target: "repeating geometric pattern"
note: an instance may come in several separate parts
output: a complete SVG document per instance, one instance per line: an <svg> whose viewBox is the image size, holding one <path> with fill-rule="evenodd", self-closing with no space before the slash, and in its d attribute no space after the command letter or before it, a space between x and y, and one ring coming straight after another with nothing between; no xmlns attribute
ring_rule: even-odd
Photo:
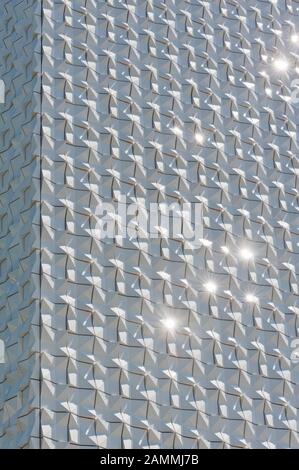
<svg viewBox="0 0 299 470"><path fill-rule="evenodd" d="M13 164L0 175L11 175L11 187L23 195L18 205L8 189L4 214L15 214L17 224L25 213L20 229L11 225L12 248L19 254L14 267L4 270L4 280L22 272L17 291L26 321L10 327L14 335L23 338L28 330L36 294L25 287L24 277L31 286L30 269L37 289L41 280L41 310L37 309L32 324L37 331L35 344L21 340L35 358L34 351L41 351L33 373L29 358L24 367L27 382L30 375L39 401L32 404L22 382L19 389L27 408L40 410L32 428L21 408L22 426L33 435L30 445L52 448L298 448L298 366L291 361L291 342L298 337L298 277L299 255L298 212L298 108L291 102L292 82L299 72L299 44L290 40L299 28L299 2L288 0L213 0L209 2L197 0L42 0L42 24L34 26L36 33L42 27L42 94L35 105L37 127L41 102L41 276L28 260L21 270L25 250L33 255L30 224L39 213L31 193L30 180L36 173L25 172L29 179L14 179ZM125 197L128 204L142 198L148 203L199 202L203 205L203 243L196 249L181 237L151 238L147 232L134 237L100 238L94 228L99 218L97 207L104 202L116 205ZM18 112L12 122L4 124L13 133L25 125L24 138L15 144L22 147L17 168L27 168L35 154L29 145L35 132ZM28 62L20 66L26 92L23 114L31 107L33 74ZM18 322L10 291L4 291L7 316L0 320L6 329L11 315ZM286 56L289 70L278 70L274 62ZM177 324L168 331L162 321L170 317ZM6 31L5 37L15 38L16 47L22 49L22 41ZM24 43L29 44L28 28L24 27ZM12 15L11 2L6 2L8 15ZM20 251L20 238L27 240ZM13 151L6 139L9 157ZM17 372L13 369L15 393Z"/></svg>
<svg viewBox="0 0 299 470"><path fill-rule="evenodd" d="M289 38L299 25L298 3L289 1L143 1L44 1L43 48L43 118L42 245L42 441L44 447L149 447L153 448L298 447L298 425L295 369L290 360L290 340L297 336L298 294L298 115L287 99L299 56ZM190 250L183 239L153 239L146 235L136 239L99 239L91 230L97 217L95 209L101 202L118 202L125 195L129 203L141 197L151 202L203 202L204 242L199 249ZM275 73L268 58L288 52L292 66L290 74ZM178 321L176 332L166 332L160 320L170 315ZM245 244L254 252L254 259L243 260L239 255ZM204 286L208 282L217 284L217 292L211 295ZM246 301L245 292L252 292L257 301ZM200 132L203 143L194 138Z"/></svg>
<svg viewBox="0 0 299 470"><path fill-rule="evenodd" d="M38 175L39 147L38 111L40 100L37 96L40 43L38 37L40 21L36 9L38 2L31 0L9 0L1 2L0 35L0 78L5 83L4 103L0 103L0 339L5 344L5 363L0 363L0 448L27 447L30 443L30 437L35 417L34 409L38 407L31 381L37 357L34 353L34 315L38 310L38 277L34 281L34 273L38 274L37 253L39 236L38 220L39 184L35 182Z"/></svg>

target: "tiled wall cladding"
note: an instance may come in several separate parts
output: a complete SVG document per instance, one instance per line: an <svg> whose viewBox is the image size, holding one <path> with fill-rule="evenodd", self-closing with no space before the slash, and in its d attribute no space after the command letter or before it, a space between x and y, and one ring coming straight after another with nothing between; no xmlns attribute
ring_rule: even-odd
<svg viewBox="0 0 299 470"><path fill-rule="evenodd" d="M0 8L0 77L5 86L5 96L0 105L0 339L5 345L5 363L0 362L0 448L25 447L30 444L30 436L35 418L34 410L38 405L30 380L34 375L35 356L34 351L34 314L38 312L38 277L34 283L34 273L38 274L36 250L38 246L38 218L39 184L35 183L38 170L39 149L38 124L38 112L40 99L34 97L38 87L38 79L40 42L38 38L40 23L36 10L36 0L2 0Z"/></svg>
<svg viewBox="0 0 299 470"><path fill-rule="evenodd" d="M5 2L7 19L1 19L1 35L6 47L0 55L14 64L7 69L18 77L10 85L10 121L1 116L6 157L1 155L1 258L4 263L1 288L4 300L1 316L2 335L9 335L14 357L6 376L1 440L6 444L6 433L19 445L31 431L31 446L47 448L226 448L299 447L298 422L298 366L292 362L292 341L298 336L299 190L298 140L299 108L290 101L292 80L299 75L299 45L290 41L299 25L299 2L255 0L173 0L157 1L43 0L42 5L42 40L41 243L41 327L34 348L26 338L34 296L29 285L32 210L30 179L34 153L31 148L32 86L30 53L21 52L32 45L26 7L20 19L13 4L32 5L32 1ZM96 208L102 202L117 203L125 195L128 203L144 197L147 202L203 202L204 244L194 250L181 238L154 239L145 234L139 239L100 239L91 228L97 219ZM27 390L32 358L40 348L41 356L32 379L41 380L36 389L36 404L42 411L31 430L27 415L32 406ZM286 55L290 68L283 74L270 59ZM169 316L176 320L176 328L168 332L160 321ZM254 259L242 259L244 244L254 253ZM10 399L20 402L9 418ZM207 292L206 282L216 283L216 293ZM13 112L17 95L21 109ZM9 27L14 21L23 34ZM203 135L203 142L197 142L196 133Z"/></svg>

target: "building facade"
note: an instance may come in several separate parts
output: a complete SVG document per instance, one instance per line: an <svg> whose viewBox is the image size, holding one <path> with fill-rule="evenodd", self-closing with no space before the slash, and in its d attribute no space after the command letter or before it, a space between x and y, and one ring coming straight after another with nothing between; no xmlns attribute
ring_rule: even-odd
<svg viewBox="0 0 299 470"><path fill-rule="evenodd" d="M0 366L0 448L299 448L298 401L299 292L298 287L299 255L298 217L299 177L298 150L299 2L288 0L211 0L118 0L3 0L1 23L0 73L5 87L4 102L0 104L1 148L0 161L1 283L0 338L5 347L5 359ZM169 233L162 224L160 214L173 208L169 224L186 227L181 233ZM184 207L200 208L200 220L188 220ZM140 226L140 214L150 214L155 218L151 226ZM194 238L187 238L188 226Z"/></svg>

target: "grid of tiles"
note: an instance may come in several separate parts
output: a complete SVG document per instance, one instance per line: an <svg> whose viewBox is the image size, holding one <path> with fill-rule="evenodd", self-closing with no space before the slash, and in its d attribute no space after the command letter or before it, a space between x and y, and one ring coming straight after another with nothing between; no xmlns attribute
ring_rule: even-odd
<svg viewBox="0 0 299 470"><path fill-rule="evenodd" d="M294 447L298 446L296 380L290 359L290 340L297 336L298 292L298 176L296 113L288 103L290 76L276 77L267 58L288 49L293 73L297 62L296 48L290 49L289 39L298 21L298 2L234 1L49 1L44 2L43 198L42 365L42 437L44 446L151 447ZM91 224L96 217L95 208L101 201L114 202L124 195L131 201L144 197L149 201L203 201L205 244L191 252L182 240L170 239L156 240L145 236L140 240L101 240L92 235ZM171 314L179 323L175 333L165 332L160 320ZM240 260L239 252L245 241L253 249L255 260ZM207 280L218 285L216 296L206 291L204 285ZM245 291L253 291L259 302L246 302ZM199 144L193 136L200 131L205 141ZM230 251L224 254L220 247L226 246Z"/></svg>
<svg viewBox="0 0 299 470"><path fill-rule="evenodd" d="M291 361L291 342L298 334L298 157L296 109L289 100L298 62L297 48L289 39L299 25L298 1L189 1L43 0L43 90L42 195L41 428L42 447L152 447L171 448L298 447L298 371ZM99 239L91 229L97 218L95 208L103 201L116 203L124 194L129 202L145 197L148 202L203 202L204 243L194 251L181 239L153 239L145 234L137 239ZM288 72L280 73L269 58L286 54L290 65ZM177 328L167 332L160 321L169 316L177 321Z"/></svg>
<svg viewBox="0 0 299 470"><path fill-rule="evenodd" d="M35 401L31 380L34 374L35 357L34 348L34 315L38 310L38 279L35 287L34 272L38 275L37 254L39 229L35 230L38 219L38 187L35 183L37 175L39 151L39 138L36 133L37 111L41 99L35 97L38 85L39 42L38 35L40 21L36 12L37 2L33 0L1 1L0 34L0 77L5 86L4 103L0 103L0 337L5 346L5 363L0 363L0 448L16 448L30 446L30 438L35 418L34 407L39 406Z"/></svg>

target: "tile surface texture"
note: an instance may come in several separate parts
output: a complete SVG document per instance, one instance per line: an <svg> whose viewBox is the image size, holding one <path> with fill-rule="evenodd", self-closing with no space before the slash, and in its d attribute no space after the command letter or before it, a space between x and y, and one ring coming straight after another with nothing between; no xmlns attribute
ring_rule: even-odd
<svg viewBox="0 0 299 470"><path fill-rule="evenodd" d="M299 256L298 208L299 186L298 143L299 107L291 102L292 80L299 77L299 44L290 40L299 27L299 3L294 1L216 0L133 0L47 0L39 1L5 1L0 23L1 45L1 72L7 88L5 111L1 111L0 204L1 240L1 296L0 337L6 340L9 361L0 370L0 447L87 448L299 448L298 419L298 366L292 360L292 343L298 336L299 293L298 288ZM150 237L101 239L93 229L99 217L97 207L104 202L116 205L124 196L128 205L142 197L149 203L203 203L204 244L193 250L184 239ZM176 319L176 328L168 332L162 322L167 317ZM290 68L283 72L276 61L286 57ZM207 293L206 282L217 284L216 294ZM255 256L247 260L245 247ZM201 143L196 138L197 132L204 137Z"/></svg>

